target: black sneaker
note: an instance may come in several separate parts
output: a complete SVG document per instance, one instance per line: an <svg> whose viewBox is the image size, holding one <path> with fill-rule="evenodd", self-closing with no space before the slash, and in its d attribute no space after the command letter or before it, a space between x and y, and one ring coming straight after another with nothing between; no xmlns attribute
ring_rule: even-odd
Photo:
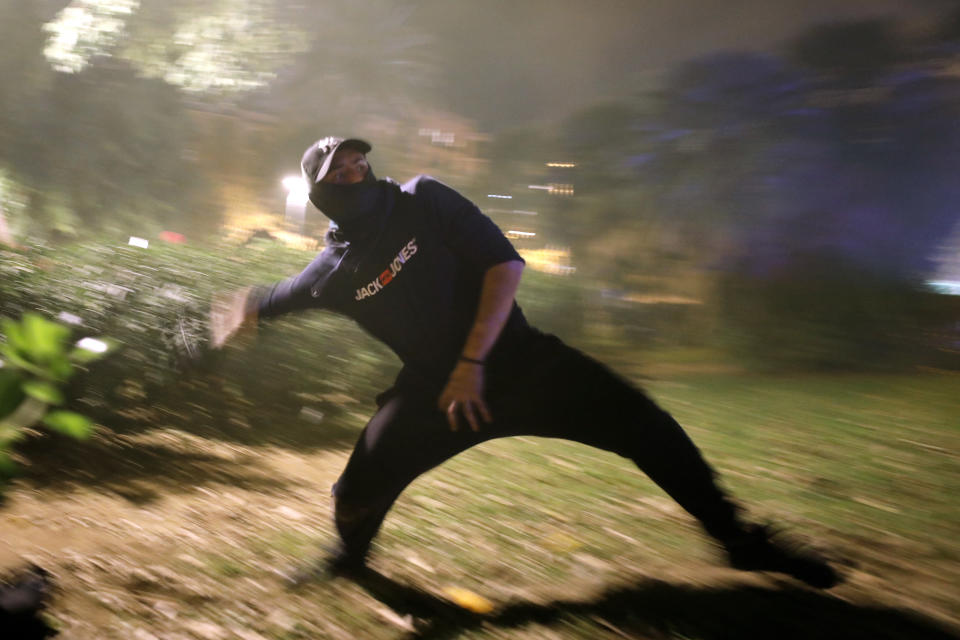
<svg viewBox="0 0 960 640"><path fill-rule="evenodd" d="M32 615L45 607L52 589L52 579L47 571L32 564L8 580L0 581L0 614L12 616L25 616Z"/></svg>
<svg viewBox="0 0 960 640"><path fill-rule="evenodd" d="M842 581L841 577L820 554L812 549L786 539L767 526L757 525L750 525L740 534L726 541L724 545L731 566L739 570L750 571L766 571L786 574L815 588L826 589L832 588Z"/></svg>
<svg viewBox="0 0 960 640"><path fill-rule="evenodd" d="M52 579L49 573L37 566L31 566L15 575L0 579L0 626L5 638L38 639L48 638L56 635L56 631L39 614L45 607L53 589Z"/></svg>

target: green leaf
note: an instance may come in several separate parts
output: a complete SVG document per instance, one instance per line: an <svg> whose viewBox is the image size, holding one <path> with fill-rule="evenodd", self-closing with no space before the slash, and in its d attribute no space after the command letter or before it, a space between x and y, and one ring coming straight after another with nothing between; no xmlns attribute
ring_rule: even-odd
<svg viewBox="0 0 960 640"><path fill-rule="evenodd" d="M79 439L85 439L91 434L93 424L92 420L87 417L77 413L69 411L53 411L45 416L41 421L47 426L66 435Z"/></svg>
<svg viewBox="0 0 960 640"><path fill-rule="evenodd" d="M14 411L21 403L25 395L21 387L22 379L20 375L14 370L4 369L0 371L0 421Z"/></svg>
<svg viewBox="0 0 960 640"><path fill-rule="evenodd" d="M12 343L23 340L22 335L20 332L20 326L16 320L12 320L9 318L0 318L0 326L3 330L3 335L7 336L7 339Z"/></svg>
<svg viewBox="0 0 960 640"><path fill-rule="evenodd" d="M23 383L22 388L25 393L30 396L47 404L57 405L63 403L64 399L62 392L54 385L48 382L36 380L31 380Z"/></svg>
<svg viewBox="0 0 960 640"><path fill-rule="evenodd" d="M8 344L14 349L26 349L26 343L22 330L18 323L8 318L1 318L0 322L3 332L7 339Z"/></svg>
<svg viewBox="0 0 960 640"><path fill-rule="evenodd" d="M7 363L16 367L38 375L42 375L42 370L36 365L25 358L9 344L0 346L0 351L7 360Z"/></svg>
<svg viewBox="0 0 960 640"><path fill-rule="evenodd" d="M56 380L65 381L73 375L74 371L73 365L63 354L58 354L47 363L46 370L50 377Z"/></svg>
<svg viewBox="0 0 960 640"><path fill-rule="evenodd" d="M64 343L70 335L69 329L55 322L49 321L39 314L28 313L23 316L22 323L23 332L29 355L36 361L44 361L64 351Z"/></svg>
<svg viewBox="0 0 960 640"><path fill-rule="evenodd" d="M0 448L0 479L12 477L16 472L17 468L8 451Z"/></svg>

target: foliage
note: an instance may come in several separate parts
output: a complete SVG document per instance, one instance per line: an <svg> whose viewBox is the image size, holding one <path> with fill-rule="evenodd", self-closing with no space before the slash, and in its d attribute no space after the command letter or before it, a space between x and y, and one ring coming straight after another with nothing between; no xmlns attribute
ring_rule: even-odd
<svg viewBox="0 0 960 640"><path fill-rule="evenodd" d="M397 114L412 112L411 96L424 87L430 66L418 52L425 38L409 25L410 6L391 0L318 8L308 4L275 0L213 0L198 2L157 0L57 3L11 0L0 6L0 70L5 83L0 95L0 171L26 195L27 211L6 212L7 223L19 232L56 240L134 223L152 230L173 229L196 238L214 227L240 201L258 211L271 210L278 187L273 173L296 157L305 141L317 136L317 96L323 96L328 127L357 126L356 120L371 112ZM274 140L269 146L259 142L268 135ZM208 158L209 147L222 152ZM354 35L364 32L362 47Z"/></svg>
<svg viewBox="0 0 960 640"><path fill-rule="evenodd" d="M60 11L55 19L44 25L44 30L50 35L43 53L57 71L72 73L82 70L94 57L107 55L114 46L124 37L126 17L138 8L139 0L114 0L110 2L72 3Z"/></svg>
<svg viewBox="0 0 960 640"><path fill-rule="evenodd" d="M56 248L37 246L22 252L5 251L0 266L0 313L18 315L32 311L78 318L87 333L109 335L123 348L79 377L67 389L68 398L89 407L99 422L117 430L139 429L155 419L182 421L187 429L198 411L215 417L213 428L230 430L230 420L247 420L237 403L260 408L256 415L298 421L301 414L322 414L328 419L355 413L366 414L374 397L390 383L400 364L389 351L348 320L323 312L309 312L262 322L255 340L239 339L216 353L208 349L207 310L212 295L251 284L266 284L300 271L314 255L258 240L243 246L222 246L212 250L180 245L153 245L150 249L89 243ZM583 330L588 312L583 306L583 284L567 278L529 272L519 298L526 312L537 324L586 347ZM242 430L230 431L230 437L253 437Z"/></svg>
<svg viewBox="0 0 960 640"><path fill-rule="evenodd" d="M576 197L549 212L551 222L571 236L576 267L612 286L650 295L667 291L712 303L695 310L709 317L714 340L759 368L899 368L912 363L951 362L957 331L949 319L955 301L923 291L922 280L932 278L936 258L956 253L955 242L944 243L960 222L952 205L960 192L951 174L960 156L960 138L952 115L960 104L960 81L945 69L955 61L959 45L954 31L907 32L886 21L817 26L780 53L712 53L670 70L657 90L589 107L565 120L552 138L558 156L576 162ZM707 278L718 286L700 287Z"/></svg>
<svg viewBox="0 0 960 640"><path fill-rule="evenodd" d="M50 408L64 405L66 398L62 389L80 367L101 358L109 348L109 343L98 341L92 347L83 342L72 348L68 344L71 330L36 313L26 313L19 323L7 318L0 318L0 324L5 340L0 346L0 418L0 479L13 471L12 446L28 435L30 428L40 423L50 429L77 439L88 438L92 430L92 421L84 415L68 410Z"/></svg>
<svg viewBox="0 0 960 640"><path fill-rule="evenodd" d="M302 49L306 34L294 25L277 20L271 8L276 3L259 0L227 0L196 4L132 0L114 0L110 2L80 4L74 3L60 11L43 29L49 34L44 55L56 70L67 73L80 73L98 58L113 57L132 63L143 76L160 78L189 92L240 92L264 85L291 54Z"/></svg>
<svg viewBox="0 0 960 640"><path fill-rule="evenodd" d="M255 340L241 339L214 353L207 349L207 309L212 295L247 285L270 283L297 272L311 260L313 254L258 240L243 246L222 246L213 250L188 246L155 244L150 249L89 243L56 248L37 246L22 252L6 251L0 264L0 315L19 316L33 312L81 321L85 333L111 336L122 349L75 377L63 391L66 398L115 431L129 431L170 423L186 429L213 429L219 436L242 440L271 438L272 429L249 431L232 425L265 419L292 421L307 430L315 429L311 415L348 427L367 414L374 396L387 386L400 366L396 358L347 319L318 311L262 322ZM902 368L917 362L936 363L948 355L950 327L942 297L931 300L905 289L868 288L852 276L841 281L836 270L799 282L786 277L762 284L745 276L723 280L716 303L699 305L639 304L622 299L618 290L600 290L582 276L552 276L527 270L518 299L528 317L537 326L611 362L635 367L639 349L720 344L741 361L759 368ZM834 292L825 291L823 282L833 283ZM889 311L894 299L899 313ZM243 407L259 408L249 415Z"/></svg>
<svg viewBox="0 0 960 640"><path fill-rule="evenodd" d="M938 295L909 281L865 270L837 255L818 254L795 258L801 265L759 277L742 273L725 275L718 286L718 315L723 331L721 339L736 358L760 370L900 371L918 364L955 368L959 366L955 321L960 305L956 296Z"/></svg>
<svg viewBox="0 0 960 640"><path fill-rule="evenodd" d="M277 3L258 0L227 0L214 6L188 5L173 8L156 2L147 4L142 15L136 16L134 34L120 55L131 60L146 76L163 78L167 82L192 94L215 93L227 94L240 93L267 85L292 56L305 50L308 42L307 34L299 25L280 19L272 6Z"/></svg>
<svg viewBox="0 0 960 640"><path fill-rule="evenodd" d="M111 335L123 349L76 380L68 391L74 400L89 405L103 423L116 429L137 428L144 411L171 411L183 416L183 407L191 405L218 416L238 395L281 416L295 415L305 405L319 405L324 413L337 413L341 404L348 410L357 392L373 394L385 383L383 369L395 368L386 352L366 339L358 328L325 314L306 314L295 321L266 322L254 345L234 344L218 353L207 352L207 305L213 293L253 283L268 283L298 271L309 262L311 255L256 241L242 248L221 247L219 251L161 245L148 249L87 243L56 250L39 245L24 253L8 252L0 266L2 312L11 315L33 310L54 316L64 313L79 318L87 332ZM325 404L323 396L349 393L350 401ZM331 366L339 372L330 376Z"/></svg>
<svg viewBox="0 0 960 640"><path fill-rule="evenodd" d="M511 146L510 132L491 146L491 153L510 148L514 163L550 148L556 157L575 162L576 195L570 206L551 209L549 217L578 238L576 262L581 263L583 251L612 227L634 237L645 225L624 225L623 207L586 205L583 198L612 203L633 198L633 218L661 222L664 237L681 234L690 253L687 259L703 266L727 268L748 263L754 275L766 272L793 256L827 249L867 268L889 268L900 278L912 278L930 267L929 258L939 241L959 222L951 205L959 193L951 174L960 154L960 142L952 115L960 104L960 85L955 74L944 72L956 60L957 39L948 32L908 32L885 20L815 27L781 52L749 53L716 52L692 60L665 73L658 88L592 105L541 132L550 139L529 155L523 142ZM494 165L504 164L503 153L492 159Z"/></svg>

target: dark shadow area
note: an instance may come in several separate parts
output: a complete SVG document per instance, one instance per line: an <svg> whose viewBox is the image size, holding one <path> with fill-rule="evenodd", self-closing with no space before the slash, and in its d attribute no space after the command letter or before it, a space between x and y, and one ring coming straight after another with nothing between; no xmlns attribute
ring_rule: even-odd
<svg viewBox="0 0 960 640"><path fill-rule="evenodd" d="M625 637L661 639L690 637L705 640L798 640L802 639L871 640L960 640L960 635L938 622L913 612L881 606L856 605L826 594L790 587L729 586L712 588L672 584L655 580L643 580L633 585L613 587L589 600L558 600L544 603L516 602L506 604L488 615L473 614L419 588L401 584L375 571L369 571L356 579L369 593L399 614L413 616L418 630L405 637L425 640L450 640L479 627L507 629L519 628L532 623L557 627L576 620L584 620Z"/></svg>
<svg viewBox="0 0 960 640"><path fill-rule="evenodd" d="M92 487L103 493L112 493L137 504L148 503L169 492L189 492L199 487L219 484L255 491L276 491L289 486L263 466L255 454L237 456L231 459L200 450L186 450L185 442L173 443L168 446L162 443L130 442L114 435L101 436L85 441L78 441L55 435L25 442L19 449L30 463L21 467L18 480L38 488L68 491L75 485Z"/></svg>
<svg viewBox="0 0 960 640"><path fill-rule="evenodd" d="M360 431L357 421L345 417L337 410L315 411L298 413L299 407L295 410L246 404L236 399L232 404L228 401L183 407L170 402L151 406L117 411L106 412L97 420L118 433L135 434L158 428L171 428L202 437L245 446L276 446L296 451L329 450L349 448L355 443ZM375 408L371 403L369 414L373 415ZM138 417L131 417L131 413L140 413Z"/></svg>
<svg viewBox="0 0 960 640"><path fill-rule="evenodd" d="M88 440L75 440L44 430L42 435L18 443L16 450L24 461L15 478L34 487L69 491L72 486L88 486L142 504L152 502L165 492L184 493L203 486L219 484L250 490L265 491L281 489L287 485L262 465L255 452L219 456L213 451L219 447L278 447L298 452L350 449L356 441L361 427L357 418L346 416L344 408L332 407L305 412L300 405L286 406L276 401L261 404L239 397L223 378L205 373L186 372L181 378L143 398L102 399L96 406L80 403L68 407L89 416L107 428ZM159 429L185 433L182 441L151 436ZM193 436L211 441L209 450L204 449L205 443L189 441Z"/></svg>
<svg viewBox="0 0 960 640"><path fill-rule="evenodd" d="M47 624L41 614L46 605L53 586L49 574L39 566L29 566L0 579L0 636L14 640L40 640L57 635L57 631Z"/></svg>
<svg viewBox="0 0 960 640"><path fill-rule="evenodd" d="M75 410L90 416L117 433L128 434L143 433L154 428L171 428L207 438L248 446L277 446L298 451L321 449L337 449L351 447L358 436L362 422L348 413L368 414L372 416L376 408L372 398L368 403L352 402L344 406L334 402L312 403L300 401L291 390L278 388L276 382L255 390L244 389L226 372L219 374L186 371L178 378L162 386L154 385L147 387L143 397L119 397L100 398L94 407L77 402Z"/></svg>

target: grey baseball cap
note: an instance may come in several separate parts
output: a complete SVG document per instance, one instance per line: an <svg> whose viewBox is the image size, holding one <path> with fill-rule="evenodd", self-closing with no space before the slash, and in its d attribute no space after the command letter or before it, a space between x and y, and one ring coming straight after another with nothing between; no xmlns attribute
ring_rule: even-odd
<svg viewBox="0 0 960 640"><path fill-rule="evenodd" d="M365 154L369 152L372 148L370 144L364 140L353 138L344 138L332 136L328 136L317 141L308 147L301 158L301 169L304 180L311 185L315 184L321 181L328 171L335 152L341 147L353 148Z"/></svg>

